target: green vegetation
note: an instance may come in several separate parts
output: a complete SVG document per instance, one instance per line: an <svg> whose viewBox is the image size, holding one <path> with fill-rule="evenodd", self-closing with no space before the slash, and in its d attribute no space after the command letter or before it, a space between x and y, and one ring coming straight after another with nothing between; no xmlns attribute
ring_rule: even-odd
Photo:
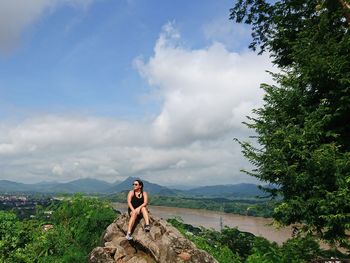
<svg viewBox="0 0 350 263"><path fill-rule="evenodd" d="M106 228L115 218L116 214L107 202L94 198L88 198L80 195L76 195L45 208L38 208L35 219L19 220L15 213L8 211L0 211L0 263L59 262L86 262L88 254L98 245L102 234ZM280 246L265 239L246 232L242 232L235 228L225 228L220 232L202 228L198 228L184 224L180 219L171 219L168 221L180 230L186 237L195 243L198 248L205 250L220 262L225 263L247 263L274 262L278 263L297 262L307 262L317 257L324 257L337 256L345 258L342 254L329 251L322 251L311 236L294 238ZM49 225L49 229L44 229Z"/></svg>
<svg viewBox="0 0 350 263"><path fill-rule="evenodd" d="M248 200L230 200L222 198L185 198L175 197L155 196L151 198L151 204L154 205L176 207L186 208L201 209L211 210L237 214L244 215L266 217L271 217L273 211L274 205L274 201Z"/></svg>
<svg viewBox="0 0 350 263"><path fill-rule="evenodd" d="M75 195L73 198L54 204L46 209L38 209L36 219L20 221L14 213L10 212L0 211L0 262L12 263L31 262L86 262L88 253L98 244L101 235L105 229L115 218L116 214L108 203L95 199L82 197L81 195ZM44 225L51 225L54 227L48 230L44 230ZM51 215L47 212L52 211Z"/></svg>
<svg viewBox="0 0 350 263"><path fill-rule="evenodd" d="M277 84L272 86L263 83L262 87L266 93L263 106L255 111L255 116L250 118L247 126L255 131L258 144L240 142L245 155L257 169L246 173L280 187L270 191L273 196L281 196L283 199L274 210L274 218L281 223L286 225L303 223L303 231L314 234L332 244L336 244L350 250L350 240L348 234L350 230L350 81L350 6L348 0L312 0L308 1L290 0L267 1L263 0L237 0L231 11L231 18L237 22L242 22L252 25L253 43L249 46L254 49L260 48L260 52L268 51L281 73L273 75Z"/></svg>
<svg viewBox="0 0 350 263"><path fill-rule="evenodd" d="M184 224L180 218L175 218L167 220L190 240L195 243L197 247L206 251L214 257L221 263L297 263L309 262L316 258L329 258L333 256L343 258L346 256L338 252L321 250L318 243L310 236L292 238L286 241L282 246L278 246L275 242L271 242L261 237L257 237L252 234L246 232L242 232L235 228L224 228L221 232L200 228L195 228L189 224Z"/></svg>

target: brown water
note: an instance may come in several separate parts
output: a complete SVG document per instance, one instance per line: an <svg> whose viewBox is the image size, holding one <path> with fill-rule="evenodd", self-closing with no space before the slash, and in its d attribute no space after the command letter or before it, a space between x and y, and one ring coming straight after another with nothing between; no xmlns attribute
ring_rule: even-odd
<svg viewBox="0 0 350 263"><path fill-rule="evenodd" d="M222 224L231 227L236 227L241 231L249 232L257 236L261 236L271 241L274 241L281 244L289 238L291 237L291 228L285 228L277 229L272 225L272 219L259 217L245 216L214 211L194 209L169 207L157 206L149 206L149 209L152 215L158 217L165 219L176 217L181 217L185 223L195 226L202 226L206 228L212 228L216 230L220 230ZM113 203L113 207L122 212L126 212L127 208L126 204L117 203Z"/></svg>

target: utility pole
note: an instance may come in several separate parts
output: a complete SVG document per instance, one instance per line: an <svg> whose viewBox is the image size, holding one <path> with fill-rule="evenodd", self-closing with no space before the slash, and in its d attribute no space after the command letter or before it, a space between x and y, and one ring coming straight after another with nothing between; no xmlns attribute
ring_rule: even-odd
<svg viewBox="0 0 350 263"><path fill-rule="evenodd" d="M224 230L223 229L223 219L221 215L220 217L220 231Z"/></svg>

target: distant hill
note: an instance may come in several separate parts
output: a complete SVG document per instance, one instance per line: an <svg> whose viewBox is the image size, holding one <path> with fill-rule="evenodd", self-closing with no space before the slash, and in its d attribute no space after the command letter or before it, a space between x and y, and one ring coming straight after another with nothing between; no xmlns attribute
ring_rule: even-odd
<svg viewBox="0 0 350 263"><path fill-rule="evenodd" d="M264 195L264 192L257 187L259 186L255 184L241 183L243 184L227 185L222 185L206 186L195 188L189 190L183 191L185 193L190 196L205 197L221 197L232 198L237 197L256 196L260 196Z"/></svg>
<svg viewBox="0 0 350 263"><path fill-rule="evenodd" d="M146 181L147 180L141 180L144 184L144 190L153 195L164 195L171 196L176 195L176 191L160 185ZM119 184L107 189L107 193L120 192L127 190L131 190L133 182L139 178L133 177L128 177L128 178Z"/></svg>
<svg viewBox="0 0 350 263"><path fill-rule="evenodd" d="M0 192L7 192L11 193L16 192L22 192L29 193L27 192L48 193L74 193L78 192L87 193L104 193L107 188L111 187L112 184L107 182L95 179L87 178L83 178L66 183L48 182L43 182L35 184L26 184L14 182L6 180L0 180Z"/></svg>
<svg viewBox="0 0 350 263"><path fill-rule="evenodd" d="M110 187L110 183L103 181L95 179L87 178L83 178L85 179L80 179L65 183L56 184L46 188L46 191L51 192L56 192L73 193L77 192L90 193L104 193L106 188Z"/></svg>
<svg viewBox="0 0 350 263"><path fill-rule="evenodd" d="M30 191L31 188L30 185L25 184L21 183L14 182L6 180L0 180L0 192L8 192L6 191L13 192L23 192Z"/></svg>
<svg viewBox="0 0 350 263"><path fill-rule="evenodd" d="M90 178L84 178L65 183L51 182L43 182L35 184L27 184L14 182L6 180L0 180L0 192L5 192L12 193L16 192L33 193L74 193L78 192L90 194L109 194L118 193L124 191L132 190L132 183L138 178L134 177L129 177L122 182L118 181L112 183ZM264 195L263 191L259 189L257 185L253 184L220 185L199 187L188 190L182 190L172 189L145 180L141 180L144 182L144 189L152 195L167 196L198 197L196 198L226 198L231 199L239 197L245 197L260 196Z"/></svg>
<svg viewBox="0 0 350 263"><path fill-rule="evenodd" d="M108 194L120 192L132 189L132 183L138 178L134 177L129 177L122 182L118 181L112 184L107 182L95 179L88 178L80 179L65 183L50 182L46 182L34 184L26 184L14 182L6 180L0 180L0 192L7 192L11 193L16 192L24 192L53 193L74 193L79 192L93 194L93 193ZM143 179L144 185L145 190L151 194L156 195L166 195L171 196L176 195L176 191L160 185L149 182Z"/></svg>

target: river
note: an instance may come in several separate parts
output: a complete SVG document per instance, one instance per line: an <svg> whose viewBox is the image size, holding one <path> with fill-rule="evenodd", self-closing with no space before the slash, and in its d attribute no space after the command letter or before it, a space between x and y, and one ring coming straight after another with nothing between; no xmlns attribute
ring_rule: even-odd
<svg viewBox="0 0 350 263"><path fill-rule="evenodd" d="M221 224L231 227L236 227L241 231L249 232L257 236L261 236L271 241L274 241L281 244L289 238L291 237L292 232L291 228L283 228L277 229L272 225L272 219L259 217L246 216L206 210L182 208L158 206L149 206L150 213L154 216L166 219L176 217L181 217L185 223L195 226L202 226L206 228L212 228L216 230L220 230ZM125 212L127 208L126 204L118 203L113 203L113 207L121 212Z"/></svg>

